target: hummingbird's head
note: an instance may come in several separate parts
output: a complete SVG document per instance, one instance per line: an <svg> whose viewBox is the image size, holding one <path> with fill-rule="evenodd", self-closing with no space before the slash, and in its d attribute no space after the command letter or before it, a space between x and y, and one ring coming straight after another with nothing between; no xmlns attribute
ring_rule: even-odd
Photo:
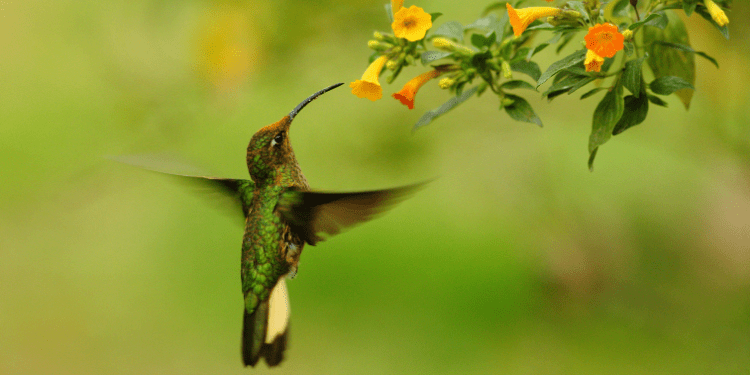
<svg viewBox="0 0 750 375"><path fill-rule="evenodd" d="M324 93L342 85L344 83L338 83L317 92L306 99L287 115L279 121L263 128L254 134L247 148L247 163L250 175L256 184L280 178L294 179L293 173L301 174L289 140L289 129L293 119L306 105ZM286 185L284 181L279 182Z"/></svg>

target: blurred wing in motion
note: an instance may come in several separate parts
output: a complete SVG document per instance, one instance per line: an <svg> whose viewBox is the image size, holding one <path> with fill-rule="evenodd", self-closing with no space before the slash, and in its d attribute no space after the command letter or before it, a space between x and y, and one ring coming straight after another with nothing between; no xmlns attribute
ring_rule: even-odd
<svg viewBox="0 0 750 375"><path fill-rule="evenodd" d="M283 193L276 207L295 232L306 242L313 246L320 241L326 239L320 235L332 236L340 232L341 230L372 219L406 198L426 183L421 183L402 187L390 189L351 193L331 193L290 190Z"/></svg>
<svg viewBox="0 0 750 375"><path fill-rule="evenodd" d="M125 156L108 156L107 158L118 162L134 166L151 171L175 177L181 181L198 188L199 193L207 197L212 201L223 200L228 199L232 214L241 213L243 218L248 214L249 207L253 194L254 184L252 180L220 178L195 174L186 174L167 172L163 169L195 170L195 168L190 168L186 164L166 161L159 157L154 156L132 155Z"/></svg>

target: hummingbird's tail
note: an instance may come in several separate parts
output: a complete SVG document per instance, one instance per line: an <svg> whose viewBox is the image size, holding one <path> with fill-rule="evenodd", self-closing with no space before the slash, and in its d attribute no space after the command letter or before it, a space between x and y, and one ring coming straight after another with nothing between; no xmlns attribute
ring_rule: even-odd
<svg viewBox="0 0 750 375"><path fill-rule="evenodd" d="M264 357L268 366L277 366L283 359L283 354L287 344L289 313L289 305L285 280L281 277L271 292L269 299L260 303L252 314L244 310L242 347L243 361L246 366L255 366L261 357Z"/></svg>

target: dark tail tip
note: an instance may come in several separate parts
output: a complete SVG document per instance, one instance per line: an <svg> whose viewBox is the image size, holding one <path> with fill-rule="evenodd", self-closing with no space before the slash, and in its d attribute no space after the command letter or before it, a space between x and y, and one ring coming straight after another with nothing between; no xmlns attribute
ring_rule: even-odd
<svg viewBox="0 0 750 375"><path fill-rule="evenodd" d="M277 336L273 342L269 344L265 344L265 339L268 317L268 301L260 303L252 314L248 314L244 308L242 344L242 353L244 365L254 367L263 356L269 367L278 366L284 358L284 352L287 345L288 329L281 335Z"/></svg>

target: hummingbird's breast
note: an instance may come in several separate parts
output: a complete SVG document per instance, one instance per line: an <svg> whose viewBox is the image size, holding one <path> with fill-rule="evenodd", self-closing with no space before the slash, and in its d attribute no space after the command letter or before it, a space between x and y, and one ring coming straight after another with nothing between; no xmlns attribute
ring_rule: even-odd
<svg viewBox="0 0 750 375"><path fill-rule="evenodd" d="M247 217L242 246L242 262L241 271L243 291L247 301L248 294L253 294L256 298L251 299L261 301L267 300L271 291L281 277L291 272L296 272L296 268L304 243L292 230L275 208L281 194L286 189L278 187L257 188L253 196L253 201Z"/></svg>

